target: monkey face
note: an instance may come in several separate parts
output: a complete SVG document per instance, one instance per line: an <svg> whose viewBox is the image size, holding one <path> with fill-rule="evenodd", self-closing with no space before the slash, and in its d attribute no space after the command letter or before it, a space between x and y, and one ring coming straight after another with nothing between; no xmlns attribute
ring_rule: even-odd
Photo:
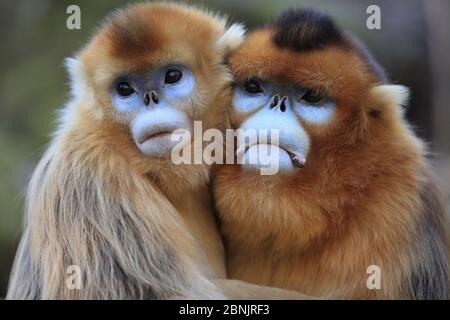
<svg viewBox="0 0 450 320"><path fill-rule="evenodd" d="M184 5L164 3L150 3L138 5L133 5L106 20L102 28L74 61L68 61L75 84L74 92L78 100L87 100L92 112L103 124L110 123L120 126L120 130L113 129L112 137L121 137L121 143L133 144L131 157L146 160L150 157L164 160L169 156L173 147L178 141L172 141L172 134L177 128L191 131L194 121L202 121L203 128L221 128L224 122L221 115L229 104L231 85L230 71L223 62L226 53L241 43L244 30L240 25L233 25L228 28L224 19Z"/></svg>
<svg viewBox="0 0 450 320"><path fill-rule="evenodd" d="M237 157L243 157L243 168L250 169L268 166L267 159L279 162L279 172L292 173L320 170L320 162L327 158L327 151L348 143L357 138L360 129L364 127L368 116L366 101L371 88L384 81L378 67L350 36L343 33L326 17L309 13L292 16L289 12L273 25L258 29L250 34L242 46L231 54L229 63L236 82L234 89L233 108L230 119L231 126L235 129L279 130L279 138L277 142L269 138L269 143L257 141L252 145L237 145ZM257 158L256 164L248 160ZM275 157L270 153L277 153Z"/></svg>
<svg viewBox="0 0 450 320"><path fill-rule="evenodd" d="M177 129L183 129L191 131L192 125L190 118L184 109L187 101L191 99L195 89L195 78L192 71L187 67L179 65L168 65L151 71L147 74L133 74L121 77L115 82L112 94L112 106L120 113L134 113L135 115L130 125L133 139L136 145L142 153L148 156L163 157L169 155L176 142L171 139L172 132Z"/></svg>
<svg viewBox="0 0 450 320"><path fill-rule="evenodd" d="M324 127L333 120L336 110L336 106L332 98L311 89L287 82L281 82L252 78L237 83L234 90L233 105L236 114L234 124L245 132L250 129L263 130L269 134L267 148L264 142L255 141L250 145L243 139L237 139L245 144L237 146L238 156L244 157L241 161L245 168L258 168L269 165L258 160L264 158L266 153L276 153L276 157L268 157L278 162L279 172L289 172L305 167L310 145L310 127ZM270 134L271 130L278 130L278 141L274 141ZM249 160L252 159L257 159L256 164Z"/></svg>
<svg viewBox="0 0 450 320"><path fill-rule="evenodd" d="M279 138L277 143L270 139L270 152L278 152L279 171L287 172L304 167L310 146L310 136L301 123L305 122L314 125L324 125L332 119L335 109L335 104L331 99L312 90L293 85L255 79L251 79L237 84L234 91L233 105L236 113L250 114L238 127L244 130L251 129L260 129L269 130L274 129L279 131ZM256 140L254 145L238 146L238 150L244 149L244 162L244 166L259 167L259 162L254 166L249 160L253 157L258 159L260 150L266 152Z"/></svg>

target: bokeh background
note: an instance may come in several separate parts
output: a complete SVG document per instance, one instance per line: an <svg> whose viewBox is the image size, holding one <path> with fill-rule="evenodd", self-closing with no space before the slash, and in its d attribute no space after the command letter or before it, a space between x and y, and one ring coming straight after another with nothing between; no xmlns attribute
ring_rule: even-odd
<svg viewBox="0 0 450 320"><path fill-rule="evenodd" d="M55 126L55 112L68 98L67 77L62 63L64 58L71 55L85 43L104 16L114 9L125 5L127 1L110 0L84 1L18 0L1 0L0 5L0 30L2 42L0 53L0 297L4 297L10 270L19 237L23 213L24 194L28 179L49 140L49 136ZM245 22L250 28L264 23L284 9L297 6L316 8L333 15L339 24L362 39L385 68L393 82L406 85L412 89L412 98L406 115L414 126L417 134L430 143L438 174L442 179L444 191L449 195L450 169L449 157L450 153L450 0L388 0L384 1L368 0L276 0L195 0L189 1L229 15L233 20ZM81 7L81 30L67 30L66 25L66 9L72 3ZM381 7L381 30L368 30L366 26L366 9L372 3Z"/></svg>

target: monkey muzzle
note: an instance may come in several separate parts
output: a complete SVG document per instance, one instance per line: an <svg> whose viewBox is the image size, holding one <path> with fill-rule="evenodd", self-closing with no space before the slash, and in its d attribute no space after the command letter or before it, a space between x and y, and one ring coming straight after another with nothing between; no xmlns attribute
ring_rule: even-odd
<svg viewBox="0 0 450 320"><path fill-rule="evenodd" d="M177 144L177 140L172 139L172 133L178 129L183 129L192 132L192 125L187 115L182 111L174 108L158 105L151 108L144 110L138 114L132 124L132 136L136 145L144 155L158 157L166 157L171 154L173 147Z"/></svg>
<svg viewBox="0 0 450 320"><path fill-rule="evenodd" d="M306 159L310 146L310 141L308 133L302 126L286 94L276 94L271 98L266 100L260 105L260 109L255 113L251 115L239 126L237 136L237 148L236 155L239 163L245 168L253 168L260 169L268 166L272 169L278 167L280 172L291 172L305 167Z"/></svg>

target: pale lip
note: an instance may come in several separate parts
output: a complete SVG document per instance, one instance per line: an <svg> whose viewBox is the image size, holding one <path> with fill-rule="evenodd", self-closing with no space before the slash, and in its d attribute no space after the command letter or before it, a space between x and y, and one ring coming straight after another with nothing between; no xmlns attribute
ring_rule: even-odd
<svg viewBox="0 0 450 320"><path fill-rule="evenodd" d="M178 137L174 141L172 138L178 130L192 132L192 126L191 121L184 111L169 107L160 107L156 106L156 107L141 112L136 116L131 125L131 134L134 142L144 155L158 157L165 157L171 154L172 149L177 143Z"/></svg>
<svg viewBox="0 0 450 320"><path fill-rule="evenodd" d="M150 131L146 133L145 132L137 138L137 142L140 144L142 144L151 139L159 138L163 138L167 136L172 134L173 131L169 130L162 130L164 131L154 132Z"/></svg>
<svg viewBox="0 0 450 320"><path fill-rule="evenodd" d="M272 144L285 151L289 156L294 166L298 168L302 168L304 167L306 163L306 159L304 155L289 148L289 149L281 144L277 145L278 144ZM238 148L237 147L236 154L239 159L240 158L246 154L250 147L260 144L257 142L253 142L255 143L247 144L243 145ZM269 145L272 143L264 143Z"/></svg>
<svg viewBox="0 0 450 320"><path fill-rule="evenodd" d="M172 141L172 133L178 128L173 128L169 126L154 126L139 131L135 138L135 142L139 149L145 154L150 156L163 157L169 155L172 149L176 145L176 141Z"/></svg>

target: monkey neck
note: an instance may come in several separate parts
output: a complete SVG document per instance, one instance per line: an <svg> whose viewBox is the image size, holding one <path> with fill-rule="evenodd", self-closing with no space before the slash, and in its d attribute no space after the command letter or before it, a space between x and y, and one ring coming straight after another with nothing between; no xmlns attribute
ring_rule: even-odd
<svg viewBox="0 0 450 320"><path fill-rule="evenodd" d="M216 278L226 278L225 265L225 254L223 244L219 234L217 223L215 217L209 190L208 188L203 187L193 191L188 195L186 199L181 202L176 202L175 205L178 209L182 217L192 233L204 253L204 256L212 270L213 276Z"/></svg>
<svg viewBox="0 0 450 320"><path fill-rule="evenodd" d="M225 255L222 241L220 237L212 203L211 194L209 186L205 184L194 187L187 187L181 190L177 194L171 193L166 194L169 200L179 213L184 222L187 226L191 234L199 247L199 252L202 252L201 261L213 278L226 278L225 265Z"/></svg>

